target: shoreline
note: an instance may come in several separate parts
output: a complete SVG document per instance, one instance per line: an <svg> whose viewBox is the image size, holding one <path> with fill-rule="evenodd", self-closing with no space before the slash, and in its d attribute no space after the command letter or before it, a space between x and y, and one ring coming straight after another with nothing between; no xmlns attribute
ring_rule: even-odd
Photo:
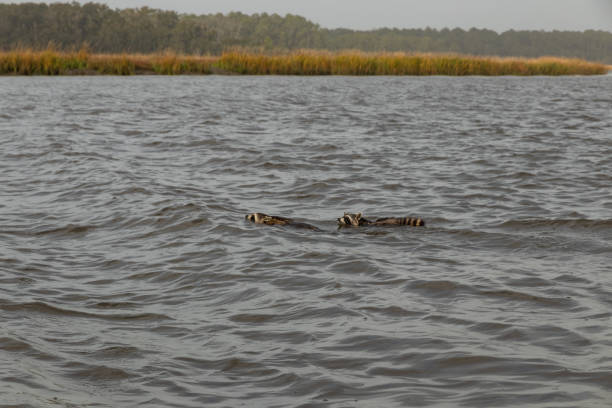
<svg viewBox="0 0 612 408"><path fill-rule="evenodd" d="M612 66L583 60L552 57L543 57L535 59L519 58L486 57L450 54L367 53L355 51L334 52L309 50L277 55L233 51L224 53L220 56L206 56L180 55L169 52L162 54L93 54L83 50L76 52L18 50L0 52L0 76L27 76L34 75L57 76L134 75L289 75L308 76L331 75L366 76L524 76L605 75L612 71Z"/></svg>

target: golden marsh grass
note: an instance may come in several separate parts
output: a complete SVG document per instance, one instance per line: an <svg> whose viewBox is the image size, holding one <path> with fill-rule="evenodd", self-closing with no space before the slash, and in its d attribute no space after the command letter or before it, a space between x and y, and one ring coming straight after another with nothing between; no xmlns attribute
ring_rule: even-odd
<svg viewBox="0 0 612 408"><path fill-rule="evenodd" d="M0 75L74 75L97 74L120 75L149 74L175 75L184 74L209 74L214 73L256 75L447 75L454 76L477 75L489 76L496 75L591 75L606 74L611 67L582 60L545 57L536 59L483 57L443 54L367 53L356 51L334 52L307 50L277 55L239 51L225 52L220 57L180 55L170 52L149 55L137 54L92 54L84 50L72 52L62 52L50 49L42 51L22 50L0 52Z"/></svg>
<svg viewBox="0 0 612 408"><path fill-rule="evenodd" d="M534 59L466 56L447 54L366 53L358 52L346 52L334 53L322 51L304 51L283 55L273 55L253 54L237 51L224 53L220 58L218 64L221 69L241 74L264 75L268 74L305 75L449 75L453 76L476 75L587 75L605 74L607 70L603 64L593 63L577 59L567 59L552 57L545 57Z"/></svg>
<svg viewBox="0 0 612 408"><path fill-rule="evenodd" d="M177 55L169 52L161 54L144 55L140 54L91 54L85 51L73 52L61 52L50 50L41 51L23 50L0 52L0 74L29 75L80 75L95 74L118 75L153 74L171 75L186 74L210 74L212 66L219 58L214 57L192 56Z"/></svg>

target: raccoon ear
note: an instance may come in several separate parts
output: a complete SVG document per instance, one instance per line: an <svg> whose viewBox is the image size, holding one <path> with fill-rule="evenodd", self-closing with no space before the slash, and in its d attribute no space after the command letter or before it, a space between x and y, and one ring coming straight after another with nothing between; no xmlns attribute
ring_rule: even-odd
<svg viewBox="0 0 612 408"><path fill-rule="evenodd" d="M360 213L358 213L355 215L357 219L358 219L362 217L362 213L358 212Z"/></svg>
<svg viewBox="0 0 612 408"><path fill-rule="evenodd" d="M344 216L348 215L350 213L344 212Z"/></svg>

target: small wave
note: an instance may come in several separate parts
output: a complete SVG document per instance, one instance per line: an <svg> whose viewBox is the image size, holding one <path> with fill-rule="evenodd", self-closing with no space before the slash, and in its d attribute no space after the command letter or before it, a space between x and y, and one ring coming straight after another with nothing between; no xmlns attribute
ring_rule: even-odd
<svg viewBox="0 0 612 408"><path fill-rule="evenodd" d="M520 302L531 302L542 306L546 306L568 308L576 305L575 301L569 298L557 297L547 297L529 294L529 293L520 292L509 290L492 290L488 291L480 291L479 295L487 297L503 302L511 301Z"/></svg>
<svg viewBox="0 0 612 408"><path fill-rule="evenodd" d="M153 195L152 191L146 188L138 186L132 186L119 191L115 191L112 195L119 197L126 195L135 194L141 194L149 196Z"/></svg>
<svg viewBox="0 0 612 408"><path fill-rule="evenodd" d="M428 337L415 336L411 337L395 337L380 335L356 335L354 336L347 336L332 346L325 347L325 350L333 351L340 350L344 352L349 351L357 351L362 352L371 351L375 352L384 350L388 353L399 351L403 351L407 349L426 347L430 349L445 350L452 349L452 344L445 340Z"/></svg>
<svg viewBox="0 0 612 408"><path fill-rule="evenodd" d="M47 155L51 153L50 151L41 151L39 152L29 152L23 153L25 152L13 153L7 153L4 155L4 159L7 160L13 160L30 159L39 158Z"/></svg>
<svg viewBox="0 0 612 408"><path fill-rule="evenodd" d="M0 337L0 349L9 352L23 352L28 351L32 349L31 345L22 341L7 337Z"/></svg>
<svg viewBox="0 0 612 408"><path fill-rule="evenodd" d="M69 224L62 227L49 229L36 232L32 235L38 236L55 235L61 236L65 236L84 235L94 230L98 226L90 225L79 225Z"/></svg>
<svg viewBox="0 0 612 408"><path fill-rule="evenodd" d="M173 220L159 220L155 223L158 228L138 236L137 239L145 239L150 238L161 235L178 232L185 231L209 222L207 218L200 217L196 218L179 222L173 222Z"/></svg>
<svg viewBox="0 0 612 408"><path fill-rule="evenodd" d="M189 148L204 146L224 146L224 143L216 139L205 139L201 140L197 140L186 143L186 147L191 147ZM213 122L210 124L215 124L218 122Z"/></svg>
<svg viewBox="0 0 612 408"><path fill-rule="evenodd" d="M476 290L469 286L445 280L435 280L430 281L426 280L417 280L408 285L408 290L419 292L427 296L434 297L455 297L463 293L471 294Z"/></svg>
<svg viewBox="0 0 612 408"><path fill-rule="evenodd" d="M239 323L247 323L252 324L250 323L258 324L271 322L277 319L278 315L262 314L254 314L246 313L244 314L239 314L231 316L230 319L231 321Z"/></svg>
<svg viewBox="0 0 612 408"><path fill-rule="evenodd" d="M131 302L98 302L91 306L100 309L122 309L133 308L139 306L135 303Z"/></svg>
<svg viewBox="0 0 612 408"><path fill-rule="evenodd" d="M335 273L335 272L351 274L370 274L375 272L379 270L373 262L366 260L362 260L359 259L355 260L345 260L333 263L329 267L330 270Z"/></svg>
<svg viewBox="0 0 612 408"><path fill-rule="evenodd" d="M261 331L256 329L254 330L237 330L232 333L247 340L260 342L264 341L273 342L286 342L293 345L300 344L307 344L318 340L315 334L309 332L280 330L276 331Z"/></svg>
<svg viewBox="0 0 612 408"><path fill-rule="evenodd" d="M129 314L100 314L80 311L57 307L43 302L29 302L27 303L0 303L0 309L9 312L30 312L60 316L86 318L92 318L117 321L144 320L150 320L154 321L161 320L172 320L169 316L153 313Z"/></svg>
<svg viewBox="0 0 612 408"><path fill-rule="evenodd" d="M283 170L287 170L291 168L296 168L295 164L290 165L289 163L285 163L277 161L266 161L254 166L266 169Z"/></svg>
<svg viewBox="0 0 612 408"><path fill-rule="evenodd" d="M26 355L42 361L53 361L58 359L58 357L54 355L49 354L39 349L32 344L28 342L17 339L10 337L0 337L0 350L9 353L17 353L20 355Z"/></svg>
<svg viewBox="0 0 612 408"><path fill-rule="evenodd" d="M418 316L422 316L422 312L411 311L401 307L397 306L379 307L370 306L366 307L363 307L358 310L371 314L375 314L386 317L402 318Z"/></svg>
<svg viewBox="0 0 612 408"><path fill-rule="evenodd" d="M335 151L339 149L340 148L336 145L327 143L328 144L322 144L313 146L313 149L316 151L324 152Z"/></svg>
<svg viewBox="0 0 612 408"><path fill-rule="evenodd" d="M315 320L324 317L329 319L351 317L361 317L361 314L339 306L331 306L329 307L307 307L283 314L242 313L231 316L229 320L237 323L256 324L277 323L284 322L284 323L302 320Z"/></svg>
<svg viewBox="0 0 612 408"><path fill-rule="evenodd" d="M106 359L110 360L132 358L137 358L142 357L142 353L143 354L139 348L131 346L115 346L107 347L87 353L92 357L98 359Z"/></svg>
<svg viewBox="0 0 612 408"><path fill-rule="evenodd" d="M408 285L409 290L418 292L430 297L443 297L456 298L468 296L480 296L504 303L510 302L527 302L537 304L541 306L547 306L561 308L570 308L575 306L576 302L570 298L560 297L550 297L505 289L493 290L479 290L474 287L450 281L432 281L418 280Z"/></svg>
<svg viewBox="0 0 612 408"><path fill-rule="evenodd" d="M125 380L134 377L135 375L125 370L118 368L101 365L93 366L95 365L87 365L79 363L77 364L71 363L67 369L68 371L67 376L79 381L92 382L98 383L99 382L113 382ZM75 369L71 368L72 365L85 366Z"/></svg>
<svg viewBox="0 0 612 408"><path fill-rule="evenodd" d="M518 230L522 229L545 228L555 228L578 229L603 229L607 230L612 229L612 219L593 220L587 219L527 219L523 220L512 220L506 221L498 225L498 228L505 229L514 229Z"/></svg>
<svg viewBox="0 0 612 408"><path fill-rule="evenodd" d="M7 285L14 284L22 286L27 286L32 285L37 281L33 279L26 277L15 277L11 278L5 279L0 279L0 284Z"/></svg>
<svg viewBox="0 0 612 408"><path fill-rule="evenodd" d="M159 217L166 216L170 214L186 212L195 211L203 211L203 208L197 204L193 203L187 203L183 204L179 204L168 206L154 212L151 215Z"/></svg>
<svg viewBox="0 0 612 408"><path fill-rule="evenodd" d="M154 140L156 141L147 142L142 144L143 147L159 148L160 150L163 149L170 149L175 148L180 146L180 144L179 143L171 142L163 140Z"/></svg>
<svg viewBox="0 0 612 408"><path fill-rule="evenodd" d="M110 155L87 151L87 152L72 151L68 151L63 153L64 156L81 158L95 160L101 160L105 162L116 161L120 159Z"/></svg>

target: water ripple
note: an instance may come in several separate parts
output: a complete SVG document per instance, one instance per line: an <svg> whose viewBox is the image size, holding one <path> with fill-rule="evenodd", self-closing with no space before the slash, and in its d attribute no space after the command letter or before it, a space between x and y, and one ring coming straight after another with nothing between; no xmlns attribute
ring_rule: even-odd
<svg viewBox="0 0 612 408"><path fill-rule="evenodd" d="M607 407L612 397L612 286L610 262L612 236L610 76L587 78L206 77L142 77L0 78L0 132L3 138L0 150L0 398L2 406L112 407L117 406L176 407L522 406ZM365 217L422 216L427 228L338 228L335 220L345 212L362 212ZM250 224L243 216L256 210L315 225L320 231Z"/></svg>

